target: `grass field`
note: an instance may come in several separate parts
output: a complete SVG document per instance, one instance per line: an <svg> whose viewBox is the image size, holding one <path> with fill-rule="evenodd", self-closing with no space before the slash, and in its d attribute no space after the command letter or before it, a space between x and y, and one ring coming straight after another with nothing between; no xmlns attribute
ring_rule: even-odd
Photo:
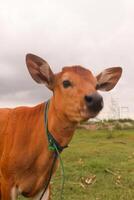
<svg viewBox="0 0 134 200"><path fill-rule="evenodd" d="M64 162L66 179L65 183L64 194L64 200L128 200L134 200L134 130L125 130L109 132L105 130L97 131L92 132L84 129L80 129L76 131L76 132L71 144L69 148L62 153L62 157ZM60 188L61 178L60 171L59 169L52 181L53 195L52 200L60 200Z"/></svg>

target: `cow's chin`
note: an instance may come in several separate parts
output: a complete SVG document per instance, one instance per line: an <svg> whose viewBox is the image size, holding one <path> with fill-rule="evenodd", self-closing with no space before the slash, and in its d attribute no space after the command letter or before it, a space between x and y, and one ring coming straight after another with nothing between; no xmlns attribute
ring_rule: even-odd
<svg viewBox="0 0 134 200"><path fill-rule="evenodd" d="M78 110L74 112L70 113L67 114L69 115L66 115L69 121L71 122L78 123L82 122L87 121L92 118L94 118L100 113L98 111L94 112L96 111L91 111L88 109L80 109L82 110Z"/></svg>
<svg viewBox="0 0 134 200"><path fill-rule="evenodd" d="M98 112L90 112L88 110L84 111L81 111L80 115L81 113L81 122L84 121L82 122L87 121L90 120L88 119L94 118L100 113Z"/></svg>
<svg viewBox="0 0 134 200"><path fill-rule="evenodd" d="M98 114L98 112L96 113L82 112L80 112L80 115L74 116L70 118L71 120L69 121L76 123L84 122L90 120L88 119L95 118Z"/></svg>

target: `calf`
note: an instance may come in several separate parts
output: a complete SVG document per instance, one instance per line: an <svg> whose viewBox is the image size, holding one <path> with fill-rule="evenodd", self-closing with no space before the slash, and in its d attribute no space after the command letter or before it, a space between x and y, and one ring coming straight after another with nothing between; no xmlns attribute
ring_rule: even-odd
<svg viewBox="0 0 134 200"><path fill-rule="evenodd" d="M16 200L18 195L21 194L28 198L39 199L42 194L42 192L49 180L51 171L51 167L53 163L53 157L54 151L50 151L48 147L49 145L45 126L46 126L44 119L44 114L46 107L45 103L42 103L34 107L19 107L12 109L0 109L0 200ZM32 77L36 82L45 84L53 93L53 95L50 100L47 116L48 130L59 145L61 147L67 146L72 138L76 127L79 122L87 120L96 116L103 107L103 99L97 90L108 91L112 89L116 84L121 76L122 70L120 67L110 68L105 70L97 76L93 76L92 72L78 65L69 67L64 67L60 73L54 74L50 68L49 64L41 58L32 54L28 54L26 57L26 63L29 71ZM50 188L49 184L42 199L49 200L50 196ZM56 170L57 165L57 161L56 159L53 172Z"/></svg>

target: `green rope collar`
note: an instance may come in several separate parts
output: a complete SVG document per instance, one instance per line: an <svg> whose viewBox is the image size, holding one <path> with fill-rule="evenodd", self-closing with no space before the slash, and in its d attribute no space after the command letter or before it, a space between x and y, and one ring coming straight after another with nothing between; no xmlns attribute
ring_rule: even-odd
<svg viewBox="0 0 134 200"><path fill-rule="evenodd" d="M66 146L62 147L56 140L50 132L49 133L48 126L48 112L50 101L51 100L47 101L46 105L45 114L44 121L45 119L45 127L48 140L49 144L49 150L56 151L58 150L59 153L61 153L65 147L66 148L68 147Z"/></svg>
<svg viewBox="0 0 134 200"><path fill-rule="evenodd" d="M48 145L49 143L48 148L49 150L54 152L54 158L50 172L50 175L48 181L42 194L40 198L40 200L42 200L43 197L48 187L51 180L52 175L56 160L57 160L58 157L60 162L61 167L62 181L61 186L61 190L60 199L62 200L63 198L63 192L65 180L65 175L63 162L61 157L60 154L63 150L63 149L67 147L68 146L63 147L59 144L49 131L48 128L48 112L50 101L50 100L46 102L45 111L44 122L45 120L45 130L47 135L48 141Z"/></svg>

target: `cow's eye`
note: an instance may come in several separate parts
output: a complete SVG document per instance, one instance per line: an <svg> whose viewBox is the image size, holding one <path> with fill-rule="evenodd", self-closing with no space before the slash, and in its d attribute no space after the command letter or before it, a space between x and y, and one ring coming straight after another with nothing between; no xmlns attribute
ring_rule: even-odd
<svg viewBox="0 0 134 200"><path fill-rule="evenodd" d="M72 86L70 81L68 80L64 80L63 82L63 86L64 88L68 88L68 87Z"/></svg>

